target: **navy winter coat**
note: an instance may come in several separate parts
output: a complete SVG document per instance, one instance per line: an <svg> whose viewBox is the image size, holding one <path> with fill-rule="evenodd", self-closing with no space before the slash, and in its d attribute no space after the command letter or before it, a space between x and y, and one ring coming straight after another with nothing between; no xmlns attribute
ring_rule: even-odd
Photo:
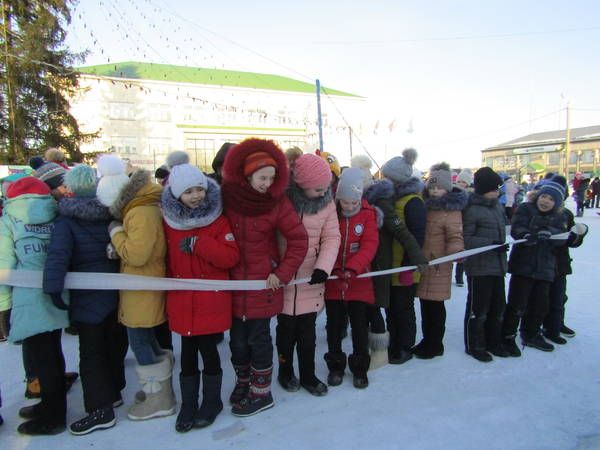
<svg viewBox="0 0 600 450"><path fill-rule="evenodd" d="M58 293L63 290L65 276L67 272L92 272L119 273L120 260L108 260L106 249L111 240L108 231L108 226L112 218L107 207L103 206L95 197L63 198L59 203L59 215L56 220L48 251L48 255L44 270L43 289L46 294ZM70 290L70 321L88 324L99 324L118 306L119 290Z"/></svg>
<svg viewBox="0 0 600 450"><path fill-rule="evenodd" d="M556 264L555 247L564 245L566 241L554 240L539 241L534 244L524 243L513 245L508 264L508 270L512 274L549 282L554 281ZM511 236L515 239L522 239L528 234L536 234L540 231L545 230L553 234L563 233L566 229L564 216L560 212L553 210L547 213L541 213L537 207L535 198L533 202L523 203L519 206L512 219Z"/></svg>

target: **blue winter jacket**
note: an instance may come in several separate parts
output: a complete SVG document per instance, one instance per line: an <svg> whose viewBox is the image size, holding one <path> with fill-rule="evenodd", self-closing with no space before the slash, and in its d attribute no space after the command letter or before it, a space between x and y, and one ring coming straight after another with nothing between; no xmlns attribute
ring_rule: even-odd
<svg viewBox="0 0 600 450"><path fill-rule="evenodd" d="M56 216L56 203L50 195L25 194L5 201L4 213L0 221L0 268L42 271L46 260L48 246L54 226L53 222ZM39 288L25 288L0 285L0 311L12 308L9 341L19 341L37 334L67 327L69 323L67 311L56 308L49 297ZM64 302L68 304L68 296L66 291L63 295Z"/></svg>
<svg viewBox="0 0 600 450"><path fill-rule="evenodd" d="M108 260L106 250L110 240L108 225L112 218L107 207L103 206L95 197L74 197L62 199L59 203L59 215L55 222L44 271L43 286L44 292L49 294L61 292L64 286L66 272L94 272L119 273L119 260ZM118 290L70 290L71 303L69 309L71 321L92 324L99 324L113 311L117 308L119 296ZM102 282L101 277L98 282Z"/></svg>

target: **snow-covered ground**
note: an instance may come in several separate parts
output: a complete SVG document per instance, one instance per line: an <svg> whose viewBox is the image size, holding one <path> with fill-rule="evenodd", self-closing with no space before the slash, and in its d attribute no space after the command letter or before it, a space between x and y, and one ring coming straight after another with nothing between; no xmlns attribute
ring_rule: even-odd
<svg viewBox="0 0 600 450"><path fill-rule="evenodd" d="M241 419L232 416L227 407L210 428L180 434L174 431L175 416L143 422L130 422L126 416L126 409L138 387L133 368L134 360L131 352L127 358L127 386L123 396L127 404L117 409L118 423L113 429L75 438L67 432L53 437L30 438L17 435L18 408L30 403L23 398L24 385L20 346L0 343L0 376L5 424L0 429L0 449L79 449L83 447L106 449L165 449L186 448L227 449L504 449L600 449L600 313L599 278L600 219L595 210L586 210L584 219L577 219L591 227L583 247L572 251L574 272L569 278L567 313L567 324L577 331L577 336L550 354L526 347L521 358L496 359L491 363L480 363L464 353L462 328L466 289L453 286L452 300L446 303L448 314L444 356L428 361L414 359L401 366L388 365L369 374L370 386L365 390L354 389L349 373L341 386L330 388L328 396L317 398L302 390L296 393L285 393L275 381L273 385L275 407L252 417ZM81 385L78 381L68 395L68 422L83 416ZM228 345L220 344L224 373L223 399L227 399L234 382ZM322 356L326 349L323 313L318 320L317 375L324 380L327 372ZM77 370L77 337L64 335L63 344L68 369ZM177 355L179 351L179 339L174 336ZM346 338L344 344L349 351L350 340Z"/></svg>

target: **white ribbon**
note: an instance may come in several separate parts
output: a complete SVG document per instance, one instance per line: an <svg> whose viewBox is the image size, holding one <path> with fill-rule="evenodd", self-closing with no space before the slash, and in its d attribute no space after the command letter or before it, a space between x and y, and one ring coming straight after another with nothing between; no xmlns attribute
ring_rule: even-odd
<svg viewBox="0 0 600 450"><path fill-rule="evenodd" d="M208 291L221 291L262 290L267 289L266 280L208 280L152 277L146 276L111 273L68 272L65 278L65 289L122 290L170 291L175 290ZM43 271L0 269L0 285L29 288L42 288ZM429 261L428 266L433 266L462 259L498 248L506 244L496 244L459 252ZM358 278L365 278L416 270L418 266L403 266L390 269L365 273L358 276ZM568 238L569 232L553 235L549 239L558 240L564 240ZM310 278L292 280L289 285L303 284L309 282ZM512 245L528 241L525 239L508 242ZM328 279L337 279L336 275Z"/></svg>

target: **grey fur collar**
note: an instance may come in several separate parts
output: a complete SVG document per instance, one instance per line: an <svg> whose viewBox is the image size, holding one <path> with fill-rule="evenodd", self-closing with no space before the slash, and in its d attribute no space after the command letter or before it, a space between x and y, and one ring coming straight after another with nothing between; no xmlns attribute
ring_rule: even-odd
<svg viewBox="0 0 600 450"><path fill-rule="evenodd" d="M310 215L314 215L324 208L333 200L331 187L323 197L312 199L307 198L302 189L294 183L292 182L288 188L286 193L299 215L305 214Z"/></svg>
<svg viewBox="0 0 600 450"><path fill-rule="evenodd" d="M394 195L394 185L390 180L384 179L377 181L366 190L364 194L365 199L371 204L373 204L379 200L382 199L392 198Z"/></svg>
<svg viewBox="0 0 600 450"><path fill-rule="evenodd" d="M487 207L495 207L499 202L499 198L493 198L491 199L484 197L480 194L474 193L469 194L469 202L468 200L469 205L477 205Z"/></svg>
<svg viewBox="0 0 600 450"><path fill-rule="evenodd" d="M113 218L108 208L100 203L96 197L68 197L60 200L58 204L59 213L66 217L85 220L93 222L107 221Z"/></svg>
<svg viewBox="0 0 600 450"><path fill-rule="evenodd" d="M213 179L207 178L208 184L205 200L197 208L191 209L186 206L174 197L169 186L163 190L161 198L161 208L164 219L170 227L179 230L188 230L196 228L206 227L215 221L222 214L222 203L220 187Z"/></svg>
<svg viewBox="0 0 600 450"><path fill-rule="evenodd" d="M435 198L426 196L425 205L428 211L429 210L461 211L465 208L468 202L468 196L465 191L455 188L454 189L441 197Z"/></svg>
<svg viewBox="0 0 600 450"><path fill-rule="evenodd" d="M139 190L147 184L151 182L151 175L149 171L145 170L136 170L130 177L129 181L121 190L115 202L109 208L112 215L117 219L122 219L123 217L122 211L127 205L131 201L135 198Z"/></svg>
<svg viewBox="0 0 600 450"><path fill-rule="evenodd" d="M395 185L395 190L396 198L399 199L407 195L412 194L419 194L423 192L424 188L424 183L420 179L415 177L411 177L406 183L398 184Z"/></svg>

